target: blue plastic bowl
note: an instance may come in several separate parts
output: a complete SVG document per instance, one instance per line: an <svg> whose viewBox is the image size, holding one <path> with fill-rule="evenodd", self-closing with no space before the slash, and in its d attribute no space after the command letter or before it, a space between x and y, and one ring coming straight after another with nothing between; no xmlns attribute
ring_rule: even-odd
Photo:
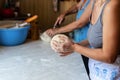
<svg viewBox="0 0 120 80"><path fill-rule="evenodd" d="M27 37L29 29L30 29L30 25L26 25L26 26L19 28L14 28L4 29L0 29L0 45L5 46L13 46L18 45L24 43Z"/></svg>

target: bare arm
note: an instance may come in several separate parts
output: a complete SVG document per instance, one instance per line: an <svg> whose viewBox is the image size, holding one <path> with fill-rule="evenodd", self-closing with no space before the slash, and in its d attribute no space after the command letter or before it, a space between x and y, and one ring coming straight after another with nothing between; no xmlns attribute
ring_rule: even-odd
<svg viewBox="0 0 120 80"><path fill-rule="evenodd" d="M64 12L59 16L58 16L56 21L54 25L55 27L57 24L61 24L65 17L66 16L77 12L79 11L77 10L82 8L82 4L83 4L82 0L80 0L79 3L78 3L74 5Z"/></svg>
<svg viewBox="0 0 120 80"><path fill-rule="evenodd" d="M65 26L59 28L51 29L46 30L46 33L50 36L54 36L56 34L60 33L64 33L72 31L78 28L84 27L84 25L86 25L89 21L90 16L91 14L92 8L93 0L90 0L90 2L86 8L84 12L80 18L79 20L78 18L78 20L71 23Z"/></svg>
<svg viewBox="0 0 120 80"><path fill-rule="evenodd" d="M82 8L82 4L83 4L82 0L80 0L79 3L76 4L71 7L62 14L67 15L75 13L80 9Z"/></svg>
<svg viewBox="0 0 120 80"><path fill-rule="evenodd" d="M120 51L120 32L119 34L120 30L120 22L119 24L120 18L120 8L119 10L120 6L120 1L118 0L111 0L109 4L106 7L104 11L103 18L103 47L101 48L96 49L92 49L81 46L80 46L77 44L75 44L73 45L74 51L81 53L81 54L93 59L101 61L108 63L113 63L115 61L119 51Z"/></svg>
<svg viewBox="0 0 120 80"><path fill-rule="evenodd" d="M73 22L67 25L60 28L57 28L55 32L56 33L63 33L72 31L78 28L80 28L87 24L89 22L89 18L91 14L92 8L92 6L93 0L91 0L91 1L82 15L79 20Z"/></svg>
<svg viewBox="0 0 120 80"><path fill-rule="evenodd" d="M79 45L88 47L89 45L89 44L88 40L85 40L81 41L79 44L78 42Z"/></svg>

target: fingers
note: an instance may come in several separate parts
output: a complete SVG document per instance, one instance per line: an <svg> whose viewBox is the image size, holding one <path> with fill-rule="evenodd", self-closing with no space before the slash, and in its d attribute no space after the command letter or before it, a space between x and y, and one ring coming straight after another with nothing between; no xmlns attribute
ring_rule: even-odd
<svg viewBox="0 0 120 80"><path fill-rule="evenodd" d="M69 55L73 53L71 52L61 52L60 55L61 56L63 57Z"/></svg>
<svg viewBox="0 0 120 80"><path fill-rule="evenodd" d="M61 22L61 18L59 17L58 17L54 25L55 26L57 26L57 24L61 24L60 20Z"/></svg>
<svg viewBox="0 0 120 80"><path fill-rule="evenodd" d="M62 52L61 48L60 50L59 42L58 42L54 40L51 44L55 51L55 52L59 52L57 51Z"/></svg>
<svg viewBox="0 0 120 80"><path fill-rule="evenodd" d="M62 17L59 21L59 25L62 23L63 19Z"/></svg>
<svg viewBox="0 0 120 80"><path fill-rule="evenodd" d="M58 23L60 25L62 22L64 18L63 14L62 16L61 14L57 19L54 25L54 29L56 25L57 26Z"/></svg>
<svg viewBox="0 0 120 80"><path fill-rule="evenodd" d="M53 30L54 29L47 29L49 30L45 31L49 36L53 37L54 33L55 34Z"/></svg>
<svg viewBox="0 0 120 80"><path fill-rule="evenodd" d="M59 19L57 19L54 25L54 29L56 27L59 21Z"/></svg>
<svg viewBox="0 0 120 80"><path fill-rule="evenodd" d="M50 33L50 29L49 29L45 31L49 36Z"/></svg>
<svg viewBox="0 0 120 80"><path fill-rule="evenodd" d="M65 56L71 54L73 52L72 45L72 41L70 40L69 39L67 36L61 35L57 35L54 37L53 38L51 41L51 45L52 49L56 52L61 53L61 56Z"/></svg>

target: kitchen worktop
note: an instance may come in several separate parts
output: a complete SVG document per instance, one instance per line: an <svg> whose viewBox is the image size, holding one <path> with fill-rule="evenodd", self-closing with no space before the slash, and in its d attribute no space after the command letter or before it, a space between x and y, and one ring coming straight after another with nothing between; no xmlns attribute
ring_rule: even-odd
<svg viewBox="0 0 120 80"><path fill-rule="evenodd" d="M51 49L50 44L39 40L31 42L27 42L21 45L15 46L10 47L0 46L0 80L89 80L80 54L76 53L74 53L70 55L63 57L62 57L57 53L56 53Z"/></svg>

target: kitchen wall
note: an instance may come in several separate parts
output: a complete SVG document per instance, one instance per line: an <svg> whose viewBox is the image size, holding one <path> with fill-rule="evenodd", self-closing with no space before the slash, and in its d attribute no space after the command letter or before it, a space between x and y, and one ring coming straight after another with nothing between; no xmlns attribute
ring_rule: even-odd
<svg viewBox="0 0 120 80"><path fill-rule="evenodd" d="M53 4L52 0L20 0L21 4L21 12L25 13L28 14L26 13L31 13L32 15L36 14L39 15L38 21L40 29L43 31L51 27L53 27L55 21L58 15L66 10L71 6L76 3L74 0L70 1L60 1L60 8L59 12L54 12L53 9ZM65 21L62 25L68 24L69 23L75 20L75 13L74 15L68 16Z"/></svg>
<svg viewBox="0 0 120 80"><path fill-rule="evenodd" d="M3 4L3 0L0 0L0 8L1 8Z"/></svg>
<svg viewBox="0 0 120 80"><path fill-rule="evenodd" d="M73 5L74 4L77 2L74 0L70 0L60 1L60 10L58 12L54 12L53 9L53 4L52 0L20 0L20 2L21 12L25 14L30 13L33 15L35 14L39 15L38 22L39 25L38 25L42 31L43 31L51 27L53 27L55 21L59 14L63 12ZM75 20L75 14L67 17L66 18L66 19L62 25L65 25ZM3 3L4 0L0 0L0 8L2 7Z"/></svg>

